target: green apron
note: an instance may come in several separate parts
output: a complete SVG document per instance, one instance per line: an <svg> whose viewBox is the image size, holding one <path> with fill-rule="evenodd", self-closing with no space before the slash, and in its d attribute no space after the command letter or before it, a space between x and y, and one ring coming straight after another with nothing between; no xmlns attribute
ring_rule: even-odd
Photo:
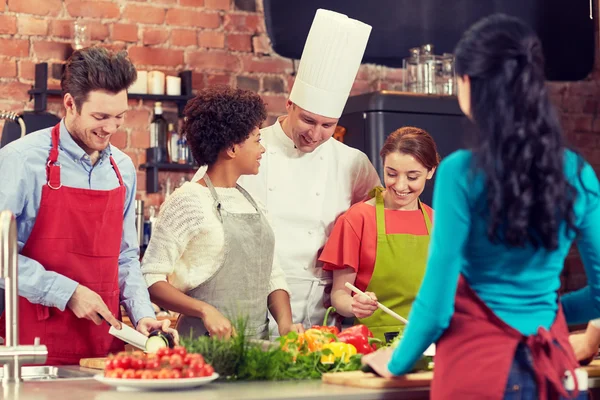
<svg viewBox="0 0 600 400"><path fill-rule="evenodd" d="M376 294L378 301L403 317L408 318L411 307L420 287L426 267L431 228L430 219L419 199L418 205L423 214L428 234L424 235L400 234L386 234L384 201L382 194L383 188L377 188L376 196L377 248L373 274L366 290ZM385 341L384 333L389 332L398 332L403 330L403 324L378 308L372 316L362 319L357 319L356 323L365 324L373 333L375 337Z"/></svg>

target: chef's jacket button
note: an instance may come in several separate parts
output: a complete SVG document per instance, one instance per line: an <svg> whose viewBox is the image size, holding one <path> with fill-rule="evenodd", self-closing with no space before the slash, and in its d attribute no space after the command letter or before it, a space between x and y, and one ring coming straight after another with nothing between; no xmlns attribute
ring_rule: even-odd
<svg viewBox="0 0 600 400"><path fill-rule="evenodd" d="M87 155L83 157L87 160L89 160L89 156Z"/></svg>
<svg viewBox="0 0 600 400"><path fill-rule="evenodd" d="M320 160L323 160L325 158L322 156L320 156Z"/></svg>
<svg viewBox="0 0 600 400"><path fill-rule="evenodd" d="M276 151L272 150L269 152L269 153L273 155L276 154Z"/></svg>
<svg viewBox="0 0 600 400"><path fill-rule="evenodd" d="M310 229L308 232L309 235L312 235L312 231Z"/></svg>
<svg viewBox="0 0 600 400"><path fill-rule="evenodd" d="M304 267L305 270L308 270L309 268L308 264L307 266Z"/></svg>
<svg viewBox="0 0 600 400"><path fill-rule="evenodd" d="M320 196L320 192L316 192L316 196Z"/></svg>
<svg viewBox="0 0 600 400"><path fill-rule="evenodd" d="M269 191L273 191L275 189L273 187L269 187L268 189Z"/></svg>

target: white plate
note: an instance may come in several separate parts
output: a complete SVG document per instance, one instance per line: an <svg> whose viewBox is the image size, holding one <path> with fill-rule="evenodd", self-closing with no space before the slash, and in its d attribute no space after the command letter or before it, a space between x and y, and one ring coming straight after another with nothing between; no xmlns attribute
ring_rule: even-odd
<svg viewBox="0 0 600 400"><path fill-rule="evenodd" d="M101 374L94 375L94 379L107 385L114 387L118 390L179 390L201 386L209 383L215 380L219 377L219 373L213 373L213 375L208 377L189 378L169 379L155 379L151 380L137 379L108 378Z"/></svg>

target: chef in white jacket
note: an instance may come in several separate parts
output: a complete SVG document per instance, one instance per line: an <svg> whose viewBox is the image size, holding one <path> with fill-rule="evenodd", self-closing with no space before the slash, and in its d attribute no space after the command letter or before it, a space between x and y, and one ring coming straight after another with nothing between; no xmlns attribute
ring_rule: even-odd
<svg viewBox="0 0 600 400"><path fill-rule="evenodd" d="M305 45L294 85L286 105L287 115L280 117L272 126L261 129L262 143L266 149L258 175L240 177L238 183L265 206L275 234L275 250L283 268L291 293L291 303L294 322L301 323L306 327L322 323L329 297L332 280L331 273L323 270L317 260L338 216L355 203L366 199L369 191L381 183L375 169L365 154L332 138L359 68L371 30L369 25L335 12L319 9L316 14ZM200 179L204 172L200 170L194 179Z"/></svg>

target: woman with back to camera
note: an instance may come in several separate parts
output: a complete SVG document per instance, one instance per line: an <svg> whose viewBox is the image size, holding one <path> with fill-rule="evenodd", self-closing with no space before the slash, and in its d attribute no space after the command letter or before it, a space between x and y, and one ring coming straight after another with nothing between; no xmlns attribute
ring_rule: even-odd
<svg viewBox="0 0 600 400"><path fill-rule="evenodd" d="M404 336L396 349L380 351L363 359L383 376L407 374L430 343L437 342L434 376L431 399L571 398L577 393L566 390L563 379L567 371L573 374L578 365L569 342L566 321L573 323L587 321L600 315L600 209L598 205L599 182L593 169L578 154L564 147L560 125L547 95L541 44L535 33L518 18L494 14L474 24L462 37L455 51L459 105L478 130L478 144L472 151L460 150L447 157L438 168L433 201L436 216L425 277L412 309ZM563 296L559 304L560 271L575 237L586 269L589 285L586 289ZM579 379L578 384L586 389L586 379ZM588 398L584 389L579 398Z"/></svg>

